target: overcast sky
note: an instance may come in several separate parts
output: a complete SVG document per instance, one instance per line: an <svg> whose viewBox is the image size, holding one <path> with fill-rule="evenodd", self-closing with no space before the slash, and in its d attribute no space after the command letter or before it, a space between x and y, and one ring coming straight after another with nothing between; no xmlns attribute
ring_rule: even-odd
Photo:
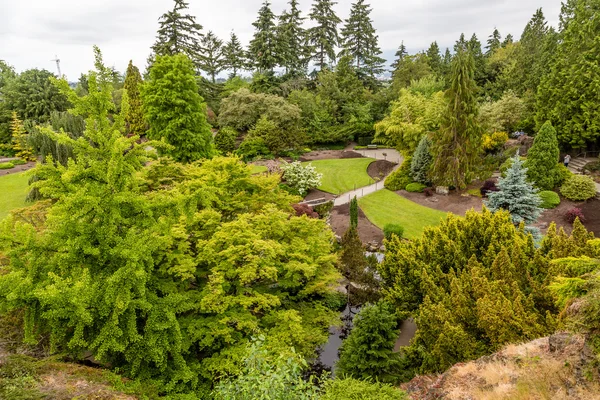
<svg viewBox="0 0 600 400"><path fill-rule="evenodd" d="M11 64L19 71L31 68L43 68L56 72L56 65L51 61L56 54L61 61L62 72L72 81L93 67L92 45L100 45L106 64L124 72L130 58L143 71L156 33L159 16L173 6L171 0L0 0L0 58ZM391 59L402 40L411 53L427 48L432 41L437 40L443 52L446 47L451 48L462 31L469 37L475 32L483 44L496 26L503 36L511 32L516 39L520 36L524 27L537 8L542 7L550 25L557 26L561 0L370 0L373 10L372 17L380 39L380 45L386 58ZM189 0L191 12L206 31L211 30L225 40L233 29L246 46L252 36L254 20L263 0ZM347 18L352 0L340 0L335 8L341 19ZM287 0L273 0L274 13L279 14L286 6ZM305 16L310 8L312 0L299 0Z"/></svg>

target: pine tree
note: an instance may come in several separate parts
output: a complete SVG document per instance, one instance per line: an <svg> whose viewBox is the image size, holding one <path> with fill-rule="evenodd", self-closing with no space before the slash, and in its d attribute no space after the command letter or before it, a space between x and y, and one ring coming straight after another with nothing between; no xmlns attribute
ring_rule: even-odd
<svg viewBox="0 0 600 400"><path fill-rule="evenodd" d="M454 46L454 52L457 53L458 53L459 50L467 51L468 49L468 42L466 41L464 33L461 33L459 40L458 39Z"/></svg>
<svg viewBox="0 0 600 400"><path fill-rule="evenodd" d="M430 46L426 53L429 66L430 66L431 70L438 74L442 73L442 59L440 54L440 50L438 44L434 41Z"/></svg>
<svg viewBox="0 0 600 400"><path fill-rule="evenodd" d="M223 52L223 41L218 38L212 31L209 31L202 39L200 43L200 50L198 62L199 69L207 73L211 77L211 81L215 84L215 76L221 72L225 67L225 60Z"/></svg>
<svg viewBox="0 0 600 400"><path fill-rule="evenodd" d="M391 65L392 70L394 71L398 69L400 65L408 54L408 53L404 44L402 40L401 44L395 54L396 59L394 61Z"/></svg>
<svg viewBox="0 0 600 400"><path fill-rule="evenodd" d="M473 171L479 155L482 132L478 120L478 104L476 96L477 88L473 76L474 65L473 58L470 53L463 50L460 47L453 60L451 88L445 93L448 103L447 108L443 116L439 134L433 137L432 153L434 157L434 163L432 169L432 175L436 183L446 185L452 185L458 188L464 188L473 177Z"/></svg>
<svg viewBox="0 0 600 400"><path fill-rule="evenodd" d="M502 47L505 47L509 45L510 44L514 43L514 39L512 34L509 33L505 38L505 39L502 43Z"/></svg>
<svg viewBox="0 0 600 400"><path fill-rule="evenodd" d="M277 50L277 41L275 20L275 16L271 8L271 3L267 0L265 0L258 14L258 19L252 24L255 28L254 36L249 47L249 60L262 73L267 73L272 72L274 68L278 65L279 60Z"/></svg>
<svg viewBox="0 0 600 400"><path fill-rule="evenodd" d="M335 63L336 59L335 47L340 43L337 26L343 21L334 13L333 6L338 3L331 0L314 0L309 16L311 21L317 26L310 28L308 32L310 44L313 48L312 58L321 71L325 69L331 64Z"/></svg>
<svg viewBox="0 0 600 400"><path fill-rule="evenodd" d="M15 156L25 161L35 161L36 159L35 155L31 147L28 142L26 133L22 121L18 117L17 113L13 110L11 119L10 128L12 136L13 145L13 149Z"/></svg>
<svg viewBox="0 0 600 400"><path fill-rule="evenodd" d="M349 18L345 20L345 25L341 32L341 42L342 50L340 53L340 57L346 56L351 57L358 72L366 76L373 77L383 72L383 67L384 59L380 58L381 51L378 45L378 37L372 23L370 16L372 10L368 4L365 4L365 0L357 0L357 2L352 4Z"/></svg>
<svg viewBox="0 0 600 400"><path fill-rule="evenodd" d="M482 47L481 43L477 37L475 32L467 43L467 47L473 58L474 62L474 79L478 86L483 87L486 83L488 79L487 74L486 68L487 64L486 59L482 51Z"/></svg>
<svg viewBox="0 0 600 400"><path fill-rule="evenodd" d="M527 159L524 165L527 169L527 175L530 181L538 188L542 190L552 190L558 185L561 179L561 174L558 162L560 153L556 131L548 120L542 127L534 139L534 143L527 153Z"/></svg>
<svg viewBox="0 0 600 400"><path fill-rule="evenodd" d="M523 167L523 163L518 154L513 159L512 165L507 172L505 177L499 179L498 187L499 191L489 193L486 205L493 213L501 209L508 211L511 215L514 224L517 225L523 222L527 225L534 223L542 212L540 206L541 200L537 194L538 191L527 181L527 169Z"/></svg>
<svg viewBox="0 0 600 400"><path fill-rule="evenodd" d="M501 47L501 36L497 28L495 28L493 33L489 37L487 41L486 51L485 55L488 56L494 53L497 49Z"/></svg>
<svg viewBox="0 0 600 400"><path fill-rule="evenodd" d="M398 364L398 359L394 351L394 345L398 335L398 323L393 309L388 303L381 303L363 308L359 314L354 318L354 327L346 340L342 343L339 360L336 365L337 374L352 376L359 379L376 379L383 382L395 381L395 370Z"/></svg>
<svg viewBox="0 0 600 400"><path fill-rule="evenodd" d="M411 176L415 182L426 184L430 183L429 176L429 171L433 160L430 151L431 142L427 135L423 135L416 149L411 162Z"/></svg>
<svg viewBox="0 0 600 400"><path fill-rule="evenodd" d="M181 54L173 56L158 56L150 71L150 80L142 87L142 95L145 115L149 125L148 137L153 140L163 140L174 147L166 152L178 161L189 162L212 156L213 152L212 135L211 128L207 121L206 112L206 105L203 99L199 94L192 63L187 56Z"/></svg>
<svg viewBox="0 0 600 400"><path fill-rule="evenodd" d="M353 228L357 228L358 224L358 201L356 196L354 196L350 203L350 227Z"/></svg>
<svg viewBox="0 0 600 400"><path fill-rule="evenodd" d="M293 76L305 74L309 56L307 46L307 32L302 26L304 19L299 8L297 0L289 0L290 11L285 10L279 18L279 24L277 29L278 51L280 58L280 63L285 69L286 74L290 74Z"/></svg>
<svg viewBox="0 0 600 400"><path fill-rule="evenodd" d="M128 135L142 136L146 133L147 127L146 122L144 118L142 102L140 91L141 86L143 83L141 75L138 68L132 64L132 61L130 61L127 69L124 87L127 93L128 107L125 117L126 131Z"/></svg>
<svg viewBox="0 0 600 400"><path fill-rule="evenodd" d="M188 14L182 14L183 11L188 9L188 4L183 0L174 0L174 5L172 10L162 15L159 19L160 28L157 33L156 41L152 48L153 54L149 60L149 64L152 64L154 57L166 55L175 55L181 53L187 55L196 64L200 50L200 43L202 26L196 22L196 18Z"/></svg>
<svg viewBox="0 0 600 400"><path fill-rule="evenodd" d="M223 49L224 63L225 68L231 71L230 78L237 76L238 72L243 69L247 63L245 56L245 52L236 34L232 31L229 42L227 42Z"/></svg>

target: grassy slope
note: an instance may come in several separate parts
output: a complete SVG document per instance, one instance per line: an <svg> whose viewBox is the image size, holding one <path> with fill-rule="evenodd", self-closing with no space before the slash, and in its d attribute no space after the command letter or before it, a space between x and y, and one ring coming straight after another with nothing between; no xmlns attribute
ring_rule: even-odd
<svg viewBox="0 0 600 400"><path fill-rule="evenodd" d="M25 199L28 192L28 181L29 177L25 172L1 176L0 179L0 191L1 195L0 206L0 220L7 216L10 211L14 209L26 206Z"/></svg>
<svg viewBox="0 0 600 400"><path fill-rule="evenodd" d="M376 160L369 158L356 158L354 159L342 159L320 160L304 163L304 165L311 164L315 167L319 173L323 174L322 185L317 189L327 192L335 194L345 193L354 189L370 185L375 182L367 173L368 166Z"/></svg>
<svg viewBox="0 0 600 400"><path fill-rule="evenodd" d="M420 237L425 227L439 224L441 219L445 218L447 214L443 212L422 206L400 196L388 190L381 190L358 200L359 205L370 221L381 229L387 224L393 223L402 225L405 229L404 236L409 239L415 239Z"/></svg>

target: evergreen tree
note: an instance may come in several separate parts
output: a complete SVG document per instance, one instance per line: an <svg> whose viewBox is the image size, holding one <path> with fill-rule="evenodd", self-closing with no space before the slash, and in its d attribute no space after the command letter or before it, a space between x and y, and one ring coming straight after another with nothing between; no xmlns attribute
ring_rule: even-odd
<svg viewBox="0 0 600 400"><path fill-rule="evenodd" d="M446 185L452 185L458 188L464 188L473 177L474 167L478 160L482 132L478 120L478 104L476 96L477 88L473 77L474 63L471 54L459 48L453 60L451 88L446 92L446 98L448 103L447 108L443 115L439 134L433 137L432 152L434 156L434 161L432 169L432 175L436 183Z"/></svg>
<svg viewBox="0 0 600 400"><path fill-rule="evenodd" d="M238 135L236 131L233 128L225 127L219 130L214 137L214 141L216 149L225 154L233 153L235 149L235 142Z"/></svg>
<svg viewBox="0 0 600 400"><path fill-rule="evenodd" d="M25 161L35 161L36 159L35 155L31 147L28 142L26 133L22 121L18 117L17 113L13 111L11 121L10 128L12 136L13 145L13 149L15 156Z"/></svg>
<svg viewBox="0 0 600 400"><path fill-rule="evenodd" d="M341 42L342 50L339 57L347 56L351 58L356 67L357 71L361 74L372 77L383 72L383 67L384 59L380 58L381 51L378 45L378 37L372 23L370 16L372 10L368 4L365 4L365 0L357 0L357 2L352 4L349 18L345 20L345 25L341 32Z"/></svg>
<svg viewBox="0 0 600 400"><path fill-rule="evenodd" d="M457 53L458 53L459 50L467 51L468 49L468 42L466 41L464 33L461 33L459 40L457 40L454 46L454 52Z"/></svg>
<svg viewBox="0 0 600 400"><path fill-rule="evenodd" d="M400 65L408 54L408 53L404 44L402 40L401 44L395 54L396 59L394 61L391 65L392 70L394 71L398 69Z"/></svg>
<svg viewBox="0 0 600 400"><path fill-rule="evenodd" d="M486 56L488 56L494 53L497 49L501 47L501 36L497 28L495 28L493 33L489 37L487 41L486 52Z"/></svg>
<svg viewBox="0 0 600 400"><path fill-rule="evenodd" d="M145 115L149 125L148 138L155 140L162 140L174 147L166 152L175 159L184 162L189 162L212 156L213 149L211 128L206 119L206 106L202 97L198 93L198 86L195 79L193 65L187 56L180 54L173 56L158 56L150 71L150 80L142 87L142 95Z"/></svg>
<svg viewBox="0 0 600 400"><path fill-rule="evenodd" d="M226 63L223 51L223 41L218 38L212 31L209 31L202 39L200 43L200 52L198 61L199 69L207 73L210 77L212 82L215 83L215 76L225 68Z"/></svg>
<svg viewBox="0 0 600 400"><path fill-rule="evenodd" d="M442 76L444 77L446 82L450 82L450 78L452 66L452 55L449 49L450 48L446 48L442 62Z"/></svg>
<svg viewBox="0 0 600 400"><path fill-rule="evenodd" d="M174 0L173 9L162 15L159 19L160 26L157 35L156 41L152 47L153 54L149 60L150 67L155 56L185 54L196 64L200 50L200 43L202 26L196 22L196 18L188 14L183 14L184 11L188 9L188 4L183 0Z"/></svg>
<svg viewBox="0 0 600 400"><path fill-rule="evenodd" d="M541 200L537 194L538 191L527 181L527 169L523 167L523 163L518 154L513 159L512 165L508 170L505 177L499 179L498 187L499 191L489 193L486 205L493 213L501 209L508 211L511 215L514 224L518 225L522 222L528 225L534 223L542 212L540 206Z"/></svg>
<svg viewBox="0 0 600 400"><path fill-rule="evenodd" d="M244 68L247 63L245 56L245 52L236 34L232 31L229 42L226 43L223 49L224 63L225 68L231 71L230 78L237 76L238 72Z"/></svg>
<svg viewBox="0 0 600 400"><path fill-rule="evenodd" d="M442 71L442 59L440 54L440 50L438 44L434 41L430 46L426 53L428 62L431 69L433 71L437 74L440 74Z"/></svg>
<svg viewBox="0 0 600 400"><path fill-rule="evenodd" d="M474 79L478 86L483 87L486 83L488 78L487 73L487 64L486 59L482 51L482 47L481 43L477 37L475 32L467 43L467 47L473 58L474 62Z"/></svg>
<svg viewBox="0 0 600 400"><path fill-rule="evenodd" d="M558 163L560 152L556 132L549 120L542 127L535 137L534 142L527 154L527 159L524 164L527 169L527 175L530 181L538 188L542 190L552 190L561 182L561 171Z"/></svg>
<svg viewBox="0 0 600 400"><path fill-rule="evenodd" d="M375 275L377 259L373 260L365 255L365 250L356 227L351 225L342 238L340 243L341 249L339 268L342 275L347 281L346 288L349 306L353 307L362 305L368 302L375 301L380 297L379 290L379 284Z"/></svg>
<svg viewBox="0 0 600 400"><path fill-rule="evenodd" d="M128 108L125 115L126 132L130 135L140 136L146 134L147 126L144 117L141 95L140 94L141 85L143 84L142 78L138 68L132 64L132 61L130 61L127 69L124 87L127 93Z"/></svg>
<svg viewBox="0 0 600 400"><path fill-rule="evenodd" d="M430 151L431 142L427 135L423 135L416 149L411 162L411 176L415 182L426 184L430 183L429 176L429 171L433 160Z"/></svg>
<svg viewBox="0 0 600 400"><path fill-rule="evenodd" d="M358 201L356 196L354 196L350 203L350 227L353 228L357 228L358 224Z"/></svg>
<svg viewBox="0 0 600 400"><path fill-rule="evenodd" d="M258 19L252 24L255 28L254 36L249 47L249 61L261 72L272 72L274 68L278 65L279 59L279 55L277 51L277 41L275 20L275 16L271 8L271 3L267 0L265 0L258 14Z"/></svg>
<svg viewBox="0 0 600 400"><path fill-rule="evenodd" d="M395 370L398 365L398 359L393 350L399 333L397 320L393 309L389 304L383 302L363 308L359 314L354 318L354 327L346 340L342 343L339 360L336 365L336 372L341 375L346 375L361 379L376 379L382 382L393 382L397 379Z"/></svg>
<svg viewBox="0 0 600 400"><path fill-rule="evenodd" d="M331 0L314 0L309 16L311 20L316 26L310 28L308 32L309 40L313 50L312 58L321 71L325 69L331 64L335 63L336 59L335 47L340 43L337 26L343 21L334 13L333 6L338 3Z"/></svg>
<svg viewBox="0 0 600 400"><path fill-rule="evenodd" d="M505 39L502 43L502 47L505 47L509 45L509 44L513 44L514 40L513 35L509 33L505 38Z"/></svg>
<svg viewBox="0 0 600 400"><path fill-rule="evenodd" d="M277 31L278 49L281 64L285 69L286 74L290 74L293 76L305 74L308 63L309 54L307 54L307 32L302 26L304 19L299 8L297 0L289 0L290 11L285 10L279 18L279 23Z"/></svg>

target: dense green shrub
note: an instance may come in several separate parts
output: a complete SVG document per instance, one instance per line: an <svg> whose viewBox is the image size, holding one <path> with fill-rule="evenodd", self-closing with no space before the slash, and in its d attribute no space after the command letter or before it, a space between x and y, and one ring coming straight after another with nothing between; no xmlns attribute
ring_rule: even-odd
<svg viewBox="0 0 600 400"><path fill-rule="evenodd" d="M423 184L415 182L407 185L405 189L406 191L414 193L422 193L427 186Z"/></svg>
<svg viewBox="0 0 600 400"><path fill-rule="evenodd" d="M272 120L271 120L264 116L258 120L256 124L248 133L248 138L261 138L272 153L278 155L284 155L284 151L287 152L290 150L294 151L302 146L304 140L304 136L302 130L289 128L285 129Z"/></svg>
<svg viewBox="0 0 600 400"><path fill-rule="evenodd" d="M0 163L0 169L10 169L14 167L14 164L11 162L3 162L5 163Z"/></svg>
<svg viewBox="0 0 600 400"><path fill-rule="evenodd" d="M16 166L19 165L24 165L28 162L22 159L16 159L9 162Z"/></svg>
<svg viewBox="0 0 600 400"><path fill-rule="evenodd" d="M267 158L272 156L272 154L262 138L257 138L247 137L240 145L238 149L236 150L236 154L240 155L246 161L252 160L261 157Z"/></svg>
<svg viewBox="0 0 600 400"><path fill-rule="evenodd" d="M407 185L413 182L411 175L411 169L412 157L407 157L404 161L399 169L395 171L387 177L384 183L385 188L392 191L404 190Z"/></svg>
<svg viewBox="0 0 600 400"><path fill-rule="evenodd" d="M575 175L562 163L558 163L558 180L557 185L561 185L565 182L573 175Z"/></svg>
<svg viewBox="0 0 600 400"><path fill-rule="evenodd" d="M224 127L217 132L214 138L215 147L224 154L232 153L235 149L235 140L239 134L232 128L228 127Z"/></svg>
<svg viewBox="0 0 600 400"><path fill-rule="evenodd" d="M592 178L582 175L572 175L563 185L560 189L561 194L565 197L570 200L577 201L584 201L589 199L595 197L597 192L595 184Z"/></svg>
<svg viewBox="0 0 600 400"><path fill-rule="evenodd" d="M329 201L327 202L313 207L314 211L318 213L322 219L329 215L334 206L334 202L333 201Z"/></svg>
<svg viewBox="0 0 600 400"><path fill-rule="evenodd" d="M386 224L383 229L384 235L387 240L391 240L393 236L397 236L398 238L402 238L404 233L404 227L398 224Z"/></svg>
<svg viewBox="0 0 600 400"><path fill-rule="evenodd" d="M411 175L414 181L419 183L426 184L430 182L428 176L433 158L430 151L431 142L427 135L424 135L421 139L414 153L411 164Z"/></svg>
<svg viewBox="0 0 600 400"><path fill-rule="evenodd" d="M399 389L390 385L370 380L360 380L352 378L345 378L343 379L338 378L329 380L325 383L323 395L320 398L320 400L404 400L408 399L406 393Z"/></svg>
<svg viewBox="0 0 600 400"><path fill-rule="evenodd" d="M551 191L543 191L538 193L538 195L542 201L540 205L541 208L548 209L552 209L557 207L560 203L560 199L559 195L555 192Z"/></svg>
<svg viewBox="0 0 600 400"><path fill-rule="evenodd" d="M524 165L527 169L527 175L530 181L538 188L542 190L550 190L555 188L560 183L560 172L558 168L558 161L560 152L556 132L549 120L542 127L535 137L534 142L527 154L527 159Z"/></svg>

